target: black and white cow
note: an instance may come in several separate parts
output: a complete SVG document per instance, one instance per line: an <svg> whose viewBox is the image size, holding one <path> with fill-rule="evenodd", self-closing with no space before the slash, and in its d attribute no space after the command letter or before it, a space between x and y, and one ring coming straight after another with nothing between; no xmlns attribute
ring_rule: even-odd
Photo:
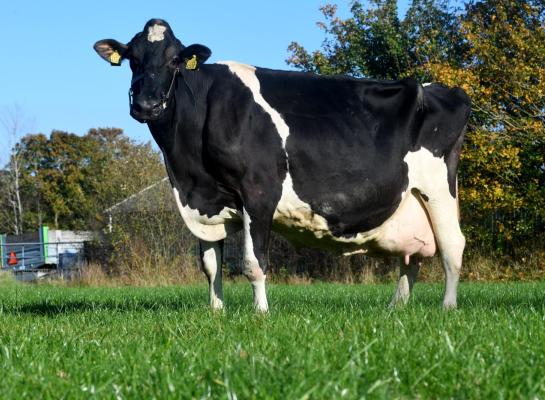
<svg viewBox="0 0 545 400"><path fill-rule="evenodd" d="M163 155L180 213L192 233L200 239L203 268L210 285L210 303L213 308L223 307L221 278L222 240L231 233L243 228L245 272L253 287L255 307L261 312L268 309L265 287L268 242L272 228L294 242L347 253L363 252L372 255L398 255L403 261L394 303L407 301L422 258L431 256L439 249L446 274L445 307L456 307L457 288L465 241L458 222L456 173L466 124L470 110L470 100L461 89L432 84L424 87L412 79L385 81L272 70L231 62L204 64L212 52L207 47L197 44L185 47L175 36L165 20L153 19L127 45L108 38L97 42L94 47L100 56L115 66L128 59L132 72L130 113L136 120L147 124Z"/></svg>

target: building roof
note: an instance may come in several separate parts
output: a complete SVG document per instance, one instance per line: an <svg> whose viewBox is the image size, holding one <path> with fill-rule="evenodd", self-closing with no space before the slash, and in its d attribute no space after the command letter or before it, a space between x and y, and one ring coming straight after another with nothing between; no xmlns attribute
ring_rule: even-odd
<svg viewBox="0 0 545 400"><path fill-rule="evenodd" d="M176 211L177 209L172 193L171 186L167 176L159 181L145 188L104 210L104 213L109 214L117 214L131 212L147 212L161 210L169 210Z"/></svg>

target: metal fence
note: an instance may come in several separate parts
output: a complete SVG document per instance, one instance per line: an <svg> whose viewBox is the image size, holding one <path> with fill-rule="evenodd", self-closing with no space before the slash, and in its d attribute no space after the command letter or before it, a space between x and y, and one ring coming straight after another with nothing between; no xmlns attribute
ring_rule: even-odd
<svg viewBox="0 0 545 400"><path fill-rule="evenodd" d="M0 265L3 270L11 270L20 280L35 280L47 275L55 274L64 277L69 277L79 271L84 262L84 242L28 242L24 243L0 243Z"/></svg>

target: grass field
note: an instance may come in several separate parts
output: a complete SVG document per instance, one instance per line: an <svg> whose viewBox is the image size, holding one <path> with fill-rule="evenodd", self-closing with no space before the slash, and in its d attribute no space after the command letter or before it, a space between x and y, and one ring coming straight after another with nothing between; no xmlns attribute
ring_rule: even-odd
<svg viewBox="0 0 545 400"><path fill-rule="evenodd" d="M225 287L227 309L225 313L211 313L206 306L207 296L205 286L154 288L78 288L47 286L27 286L5 283L0 286L0 398L232 398L458 398L545 398L545 283L491 284L461 284L459 310L447 311L441 309L442 286L434 284L419 284L410 304L403 309L389 310L386 306L393 291L393 285L271 285L269 289L270 315L256 316L251 307L250 285L232 284Z"/></svg>

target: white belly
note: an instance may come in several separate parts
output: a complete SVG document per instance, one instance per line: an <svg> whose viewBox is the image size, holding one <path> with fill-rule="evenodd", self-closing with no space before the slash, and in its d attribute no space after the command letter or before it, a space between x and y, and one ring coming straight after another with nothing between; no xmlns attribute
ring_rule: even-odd
<svg viewBox="0 0 545 400"><path fill-rule="evenodd" d="M326 248L347 254L357 252L376 254L411 255L418 254L426 257L434 254L436 249L434 236L428 216L420 200L409 190L402 195L402 200L398 208L393 215L380 226L367 232L359 233L351 237L335 237L330 230L326 219L312 211L310 205L302 201L294 191L291 178L288 174L283 184L282 196L274 215L274 225L278 231L297 244Z"/></svg>
<svg viewBox="0 0 545 400"><path fill-rule="evenodd" d="M226 207L223 208L218 215L209 217L205 215L201 215L198 210L192 208L187 205L183 205L180 199L178 190L173 187L174 196L179 210L185 224L194 235L200 239L208 241L217 241L225 239L228 233L237 229L238 223L241 219L240 213L236 210Z"/></svg>

